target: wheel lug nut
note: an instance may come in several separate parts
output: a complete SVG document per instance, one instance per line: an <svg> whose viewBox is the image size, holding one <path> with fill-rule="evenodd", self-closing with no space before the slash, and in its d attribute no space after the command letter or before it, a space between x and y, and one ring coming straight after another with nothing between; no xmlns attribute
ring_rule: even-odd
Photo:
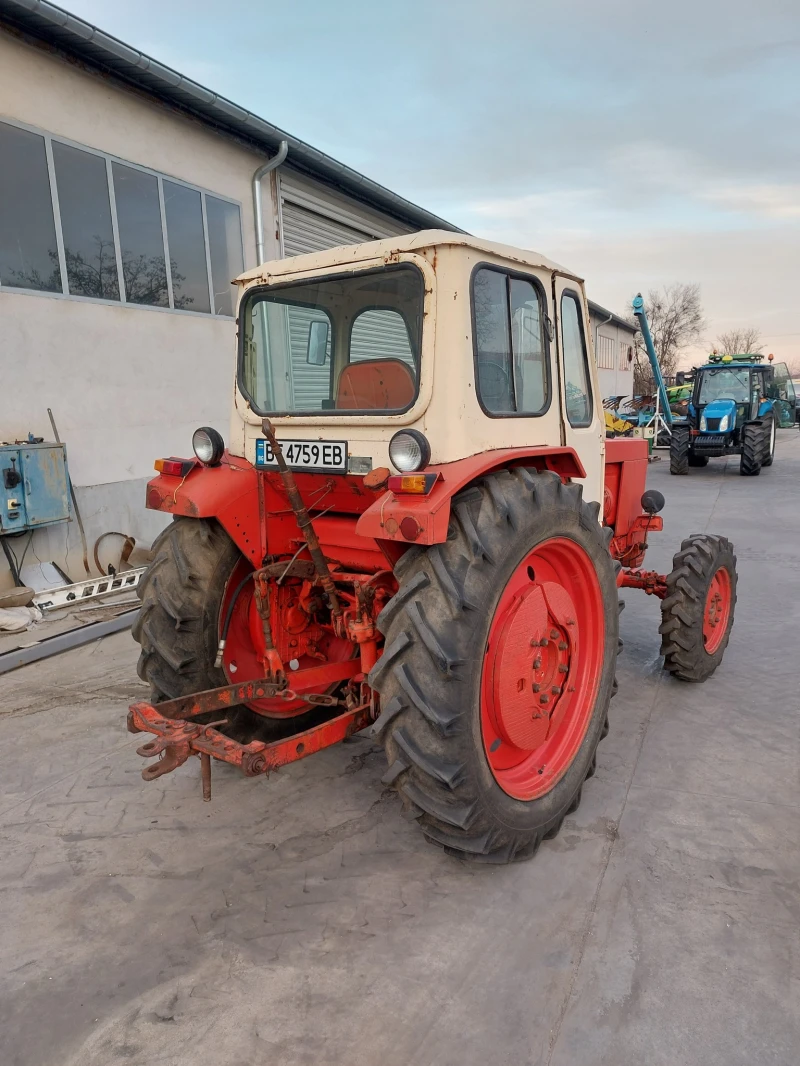
<svg viewBox="0 0 800 1066"><path fill-rule="evenodd" d="M560 686L553 686L551 689L551 693L554 695L559 695L562 691Z"/></svg>
<svg viewBox="0 0 800 1066"><path fill-rule="evenodd" d="M567 665L563 664L559 664L558 668L558 672L564 674L568 673L569 669Z"/></svg>
<svg viewBox="0 0 800 1066"><path fill-rule="evenodd" d="M541 658L537 657L534 661L533 664L533 668L537 670L541 668L542 662Z"/></svg>
<svg viewBox="0 0 800 1066"><path fill-rule="evenodd" d="M534 693L538 693L541 689L541 685L535 682L532 686L532 690Z"/></svg>
<svg viewBox="0 0 800 1066"><path fill-rule="evenodd" d="M548 645L548 640L545 638L540 641L540 647L547 647Z"/></svg>
<svg viewBox="0 0 800 1066"><path fill-rule="evenodd" d="M558 645L558 649L563 651L568 649L568 644L564 641L560 641Z"/></svg>
<svg viewBox="0 0 800 1066"><path fill-rule="evenodd" d="M540 703L544 705L548 703L549 701L549 696L546 694L542 694L540 697Z"/></svg>
<svg viewBox="0 0 800 1066"><path fill-rule="evenodd" d="M558 638L559 634L558 630L554 629L552 629L550 633L550 637L554 640Z"/></svg>

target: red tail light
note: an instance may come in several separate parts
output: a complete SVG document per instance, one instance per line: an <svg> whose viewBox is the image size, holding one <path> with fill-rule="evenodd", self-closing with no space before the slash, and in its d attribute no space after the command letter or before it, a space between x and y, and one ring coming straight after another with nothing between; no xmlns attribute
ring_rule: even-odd
<svg viewBox="0 0 800 1066"><path fill-rule="evenodd" d="M195 460L186 460L172 457L157 459L154 464L154 469L163 475L174 476L184 478L191 470L195 464Z"/></svg>

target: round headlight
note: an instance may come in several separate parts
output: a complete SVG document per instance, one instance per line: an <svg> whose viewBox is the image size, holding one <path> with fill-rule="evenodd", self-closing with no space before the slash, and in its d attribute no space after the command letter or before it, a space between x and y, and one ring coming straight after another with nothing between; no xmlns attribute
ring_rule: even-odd
<svg viewBox="0 0 800 1066"><path fill-rule="evenodd" d="M215 466L219 464L225 449L224 440L218 431L210 427L200 427L193 433L192 444L195 455L204 465Z"/></svg>
<svg viewBox="0 0 800 1066"><path fill-rule="evenodd" d="M417 471L427 466L430 460L430 446L425 436L417 430L402 430L394 435L389 444L389 457L396 469L402 473L408 473Z"/></svg>

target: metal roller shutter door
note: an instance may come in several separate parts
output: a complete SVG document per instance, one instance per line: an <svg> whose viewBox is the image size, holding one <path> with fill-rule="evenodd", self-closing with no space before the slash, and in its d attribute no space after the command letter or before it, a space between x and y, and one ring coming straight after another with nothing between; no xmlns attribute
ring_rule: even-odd
<svg viewBox="0 0 800 1066"><path fill-rule="evenodd" d="M283 252L287 257L375 239L375 235L313 211L281 197ZM320 397L327 394L330 368L311 365L306 361L308 330L311 322L321 317L318 312L292 308L288 313L288 320L295 408L302 410L320 410ZM394 312L373 310L360 316L354 329L351 360L394 357L414 367L406 328L400 316Z"/></svg>

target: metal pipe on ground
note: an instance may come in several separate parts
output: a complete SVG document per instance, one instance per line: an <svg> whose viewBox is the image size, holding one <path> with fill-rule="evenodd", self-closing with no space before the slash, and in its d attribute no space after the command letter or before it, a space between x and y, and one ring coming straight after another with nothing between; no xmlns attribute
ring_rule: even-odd
<svg viewBox="0 0 800 1066"><path fill-rule="evenodd" d="M35 644L22 648L18 648L0 655L0 675L15 669L85 644L131 627L138 613L138 607L108 620L89 624L73 630L46 638Z"/></svg>

